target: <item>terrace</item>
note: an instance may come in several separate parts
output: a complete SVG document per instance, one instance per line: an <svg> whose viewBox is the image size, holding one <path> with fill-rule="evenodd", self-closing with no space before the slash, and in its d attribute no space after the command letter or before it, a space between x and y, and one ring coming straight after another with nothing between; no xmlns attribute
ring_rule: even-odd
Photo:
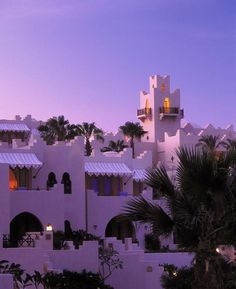
<svg viewBox="0 0 236 289"><path fill-rule="evenodd" d="M184 116L184 110L182 109L177 108L179 107L160 107L159 110L160 116L160 120L161 120L165 117L174 117L181 116L182 119Z"/></svg>
<svg viewBox="0 0 236 289"><path fill-rule="evenodd" d="M151 108L146 108L148 107L142 109L138 109L137 112L137 117L141 120L151 116L152 114Z"/></svg>

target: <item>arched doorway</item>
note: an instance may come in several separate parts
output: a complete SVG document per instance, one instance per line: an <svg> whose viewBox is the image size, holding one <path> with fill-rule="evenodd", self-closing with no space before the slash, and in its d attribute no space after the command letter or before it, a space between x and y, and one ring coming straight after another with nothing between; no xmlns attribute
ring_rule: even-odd
<svg viewBox="0 0 236 289"><path fill-rule="evenodd" d="M105 237L115 237L120 240L124 240L126 238L133 238L131 239L135 240L135 230L133 225L131 221L127 220L120 220L116 217L115 217L111 219L108 224L105 231Z"/></svg>
<svg viewBox="0 0 236 289"><path fill-rule="evenodd" d="M169 113L170 111L170 101L169 97L166 97L164 100L164 111L165 113Z"/></svg>
<svg viewBox="0 0 236 289"><path fill-rule="evenodd" d="M21 239L23 235L27 232L41 232L43 231L43 227L39 219L34 215L28 212L24 212L19 214L13 218L10 224L10 238L13 243L16 242L17 245L17 240Z"/></svg>
<svg viewBox="0 0 236 289"><path fill-rule="evenodd" d="M147 97L145 104L145 114L150 114L150 105L149 100Z"/></svg>

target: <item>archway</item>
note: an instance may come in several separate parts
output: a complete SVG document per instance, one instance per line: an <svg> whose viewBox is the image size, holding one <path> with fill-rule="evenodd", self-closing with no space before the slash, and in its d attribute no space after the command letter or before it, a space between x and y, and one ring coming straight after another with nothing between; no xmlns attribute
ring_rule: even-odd
<svg viewBox="0 0 236 289"><path fill-rule="evenodd" d="M107 225L105 232L105 237L115 237L120 240L124 240L126 238L133 238L131 239L135 240L135 230L133 225L131 221L127 220L120 220L116 217L115 217L111 219Z"/></svg>
<svg viewBox="0 0 236 289"><path fill-rule="evenodd" d="M23 212L14 217L10 223L10 238L13 243L16 242L17 245L17 240L21 239L23 235L27 232L41 232L43 231L43 227L42 224L38 218L34 215L28 212Z"/></svg>
<svg viewBox="0 0 236 289"><path fill-rule="evenodd" d="M169 97L166 97L164 100L164 109L165 113L169 113L170 111L170 101Z"/></svg>

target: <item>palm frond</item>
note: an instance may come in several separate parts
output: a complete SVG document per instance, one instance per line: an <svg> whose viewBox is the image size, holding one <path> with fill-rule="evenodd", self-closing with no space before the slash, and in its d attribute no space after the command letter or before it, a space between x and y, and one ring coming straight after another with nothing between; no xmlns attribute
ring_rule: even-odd
<svg viewBox="0 0 236 289"><path fill-rule="evenodd" d="M157 190L157 193L159 197L163 197L163 196L167 197L174 196L175 194L175 189L173 184L168 175L166 170L164 166L163 166L159 168L154 168L147 170L145 177L145 183L149 186Z"/></svg>
<svg viewBox="0 0 236 289"><path fill-rule="evenodd" d="M158 205L151 202L147 200L144 197L140 196L130 200L124 207L120 216L123 218L127 218L130 220L134 221L138 221L142 223L149 223L152 225L153 229L154 232L160 235L168 235L172 232L174 223L170 216Z"/></svg>

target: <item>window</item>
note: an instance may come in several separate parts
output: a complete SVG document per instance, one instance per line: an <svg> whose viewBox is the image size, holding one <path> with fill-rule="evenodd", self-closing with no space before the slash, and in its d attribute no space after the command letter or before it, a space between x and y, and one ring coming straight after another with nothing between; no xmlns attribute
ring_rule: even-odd
<svg viewBox="0 0 236 289"><path fill-rule="evenodd" d="M57 184L56 176L55 173L51 172L50 172L48 176L47 183L47 189L53 188L55 184Z"/></svg>
<svg viewBox="0 0 236 289"><path fill-rule="evenodd" d="M71 194L71 182L69 173L65 172L62 177L61 185L62 184L64 184L64 194Z"/></svg>
<svg viewBox="0 0 236 289"><path fill-rule="evenodd" d="M9 173L9 188L10 190L14 190L17 189L18 185L18 183L16 177L16 176L13 169L10 168Z"/></svg>
<svg viewBox="0 0 236 289"><path fill-rule="evenodd" d="M19 188L24 189L31 189L32 183L32 173L31 169L23 168L15 167L17 168L10 168L9 175L9 188L12 190Z"/></svg>

